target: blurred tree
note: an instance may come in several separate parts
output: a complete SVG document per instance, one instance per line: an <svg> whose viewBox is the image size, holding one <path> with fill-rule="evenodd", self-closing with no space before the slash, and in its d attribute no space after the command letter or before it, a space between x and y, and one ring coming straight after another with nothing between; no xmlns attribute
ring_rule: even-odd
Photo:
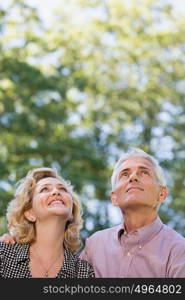
<svg viewBox="0 0 185 300"><path fill-rule="evenodd" d="M57 168L66 179L70 179L75 188L82 198L84 206L85 226L83 233L84 237L96 230L112 225L108 203L110 188L110 179L112 167L122 151L126 150L131 146L138 146L156 156L168 173L170 192L170 197L161 209L161 218L185 235L184 206L183 196L184 190L184 112L185 108L184 67L184 52L185 18L174 13L173 8L162 1L147 0L135 1L109 0L105 1L68 0L68 4L57 8L52 26L39 18L37 10L27 4L27 0L11 1L10 7L1 10L0 67L0 163L1 195L0 210L3 216L7 203L12 196L14 183L27 172L30 167L49 166ZM94 201L94 211L88 208L89 201Z"/></svg>

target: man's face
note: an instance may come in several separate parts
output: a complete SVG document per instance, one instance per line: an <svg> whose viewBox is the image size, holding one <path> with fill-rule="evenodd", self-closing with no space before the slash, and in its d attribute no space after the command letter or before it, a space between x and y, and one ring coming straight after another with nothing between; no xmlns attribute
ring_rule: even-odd
<svg viewBox="0 0 185 300"><path fill-rule="evenodd" d="M119 206L123 210L127 208L145 208L156 209L159 203L163 202L165 200L167 193L166 187L161 187L159 184L155 173L153 164L148 160L142 157L132 157L124 161L120 169L117 179L116 187L112 193L111 197L112 201L115 206Z"/></svg>

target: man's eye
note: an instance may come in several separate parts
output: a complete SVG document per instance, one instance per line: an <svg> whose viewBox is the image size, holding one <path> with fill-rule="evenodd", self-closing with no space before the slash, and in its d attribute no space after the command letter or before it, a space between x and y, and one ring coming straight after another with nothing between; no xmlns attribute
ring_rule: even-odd
<svg viewBox="0 0 185 300"><path fill-rule="evenodd" d="M128 177L129 173L128 175L128 172L124 172L123 174L122 172L122 177Z"/></svg>

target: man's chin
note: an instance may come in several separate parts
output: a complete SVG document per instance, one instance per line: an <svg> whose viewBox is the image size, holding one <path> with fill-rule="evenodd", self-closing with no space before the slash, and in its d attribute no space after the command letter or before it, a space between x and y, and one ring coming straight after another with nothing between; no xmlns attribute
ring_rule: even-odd
<svg viewBox="0 0 185 300"><path fill-rule="evenodd" d="M144 208L149 207L148 204L147 204L142 201L137 200L139 199L133 198L127 198L123 200L120 205L120 208Z"/></svg>
<svg viewBox="0 0 185 300"><path fill-rule="evenodd" d="M125 197L122 201L122 203L138 203L139 201L137 197L133 196L127 196L129 197Z"/></svg>

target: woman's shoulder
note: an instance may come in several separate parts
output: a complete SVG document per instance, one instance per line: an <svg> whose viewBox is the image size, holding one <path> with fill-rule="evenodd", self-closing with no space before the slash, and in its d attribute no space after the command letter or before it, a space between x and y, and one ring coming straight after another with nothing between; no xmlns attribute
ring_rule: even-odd
<svg viewBox="0 0 185 300"><path fill-rule="evenodd" d="M73 253L69 250L67 250L68 254L70 253L70 255L74 263L76 272L77 273L77 277L81 278L85 277L83 278L95 277L93 268L91 264L87 261L83 259L81 259L77 253Z"/></svg>
<svg viewBox="0 0 185 300"><path fill-rule="evenodd" d="M23 251L27 251L28 247L29 247L28 244L23 244L17 243L13 244L9 244L2 241L0 241L0 253L1 255L5 254L7 255L11 254L15 252L18 253Z"/></svg>
<svg viewBox="0 0 185 300"><path fill-rule="evenodd" d="M9 244L2 241L0 241L0 251L11 250L15 249L16 244Z"/></svg>
<svg viewBox="0 0 185 300"><path fill-rule="evenodd" d="M75 257L76 255L76 260L78 272L81 272L87 275L87 277L95 277L94 270L93 271L93 266L87 261L83 259L81 259L76 253Z"/></svg>
<svg viewBox="0 0 185 300"><path fill-rule="evenodd" d="M13 244L8 244L4 242L1 241L0 244L0 256L2 260L3 258L11 256L13 254L14 254L16 246L16 244L12 245Z"/></svg>
<svg viewBox="0 0 185 300"><path fill-rule="evenodd" d="M75 255L76 263L80 265L88 268L91 267L91 264L87 261L81 258L80 258L78 254Z"/></svg>

